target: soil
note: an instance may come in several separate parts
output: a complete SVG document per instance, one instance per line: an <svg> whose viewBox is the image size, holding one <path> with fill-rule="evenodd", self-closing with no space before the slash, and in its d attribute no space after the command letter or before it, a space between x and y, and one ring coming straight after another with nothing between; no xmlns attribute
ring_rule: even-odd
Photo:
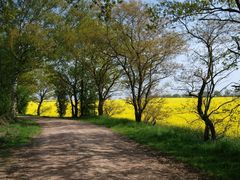
<svg viewBox="0 0 240 180"><path fill-rule="evenodd" d="M104 180L109 179L135 179L139 180L158 179L205 179L203 175L196 171L179 162L175 161L168 157L156 153L148 148L143 146L117 134L106 128L79 121L53 118L36 118L30 117L39 123L42 127L42 134L34 138L30 144L21 148L13 150L11 156L0 160L0 179L42 179L46 180L75 179L100 179Z"/></svg>

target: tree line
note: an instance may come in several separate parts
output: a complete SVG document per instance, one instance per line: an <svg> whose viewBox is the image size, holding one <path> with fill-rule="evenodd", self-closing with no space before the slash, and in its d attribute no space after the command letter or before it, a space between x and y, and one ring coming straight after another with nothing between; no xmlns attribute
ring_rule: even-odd
<svg viewBox="0 0 240 180"><path fill-rule="evenodd" d="M222 118L217 121L230 120L237 111L239 106L237 96L213 108L212 100L231 87L239 90L238 82L230 82L222 87L222 83L239 67L239 22L240 10L239 1L182 1L167 1L156 4L149 4L138 1L96 0L91 1L83 0L54 0L22 1L0 0L0 119L7 121L14 120L19 113L24 113L28 101L32 99L38 102L37 114L41 115L41 105L46 98L53 97L57 100L58 113L61 118L65 115L68 101L71 105L72 117L77 118L96 114L95 108L99 116L104 115L104 103L118 90L125 91L128 96L127 100L133 107L136 121L138 122L156 119L152 109L157 108L154 112L160 111L163 101L159 101L159 106L153 105L157 98L161 96L160 88L167 77L173 77L179 85L178 89L184 93L197 99L196 112L205 125L204 139L216 139L216 132L214 124L214 118L216 114L222 113ZM186 64L173 59L179 54L188 54ZM230 108L225 108L230 104L235 104Z"/></svg>

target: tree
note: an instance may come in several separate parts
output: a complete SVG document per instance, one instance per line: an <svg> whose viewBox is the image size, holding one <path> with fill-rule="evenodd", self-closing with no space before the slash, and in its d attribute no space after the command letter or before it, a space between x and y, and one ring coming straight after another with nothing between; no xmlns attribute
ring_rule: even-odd
<svg viewBox="0 0 240 180"><path fill-rule="evenodd" d="M60 77L67 88L67 91L72 108L72 116L74 117L85 116L95 112L95 102L96 98L95 95L96 91L93 80L90 76L86 63L88 60L85 51L89 52L88 48L86 47L87 41L92 41L88 38L89 31L93 32L91 24L93 22L91 13L89 11L88 4L83 1L79 1L68 7L69 8L65 13L60 24L57 25L56 30L55 41L62 46L57 47L57 53L53 59L51 64L58 77Z"/></svg>
<svg viewBox="0 0 240 180"><path fill-rule="evenodd" d="M89 70L91 71L92 78L94 79L94 83L96 87L98 96L98 114L99 116L103 115L103 109L105 101L111 97L112 96L112 92L114 92L114 84L115 86L118 79L119 79L120 75L119 71L113 63L111 58L105 56L105 57L98 56L94 58L94 60L91 59L91 66L89 66ZM101 61L97 63L96 61Z"/></svg>
<svg viewBox="0 0 240 180"><path fill-rule="evenodd" d="M157 87L160 80L169 76L173 71L175 65L170 63L168 60L174 55L181 51L184 43L180 37L175 32L168 32L164 27L164 23L165 19L160 18L158 23L153 23L151 14L149 12L147 7L141 2L132 1L128 3L122 3L113 9L112 18L111 22L108 22L110 35L108 38L110 45L114 53L115 62L120 66L123 72L122 82L130 92L130 99L129 103L133 105L135 113L135 120L139 123L142 119L142 113L154 95L154 91Z"/></svg>
<svg viewBox="0 0 240 180"><path fill-rule="evenodd" d="M12 118L16 118L16 111L17 105L16 96L18 80L19 76L25 72L30 71L40 63L42 59L42 57L46 55L48 51L52 49L52 44L48 35L48 29L43 22L46 17L52 16L57 13L55 10L58 6L59 1L52 2L40 1L18 1L8 0L10 1L0 0L0 50L1 54L0 65L1 63L0 73L3 74L7 72L4 76L1 76L1 87L6 84L8 86L2 91L4 92L6 90L5 94L10 98L0 98L0 104L6 104L5 109L3 113Z"/></svg>
<svg viewBox="0 0 240 180"><path fill-rule="evenodd" d="M1 47L0 52L0 75L1 73L0 80L0 122L5 121L11 121L12 120L11 111L11 96L12 78L11 74L13 70L10 68L13 67L12 62L10 59L2 49Z"/></svg>
<svg viewBox="0 0 240 180"><path fill-rule="evenodd" d="M220 0L222 1L214 0L209 1L201 0L193 0L191 1L187 0L181 1L167 0L169 1L162 2L158 5L161 9L167 11L169 15L170 14L175 16L175 18L181 18L193 16L200 15L200 20L225 21L236 23L239 23L240 8L240 4L239 0Z"/></svg>
<svg viewBox="0 0 240 180"><path fill-rule="evenodd" d="M203 15L201 18L201 20L211 20L218 21L227 22L231 23L235 25L235 27L233 27L233 31L235 31L235 33L236 34L232 35L232 38L235 43L235 48L229 48L230 51L235 54L240 55L240 32L238 27L236 26L239 26L240 22L239 17L240 19L240 2L239 0L235 0L231 1L223 0L225 1L217 2L219 1L214 1L210 2L201 8L201 12Z"/></svg>
<svg viewBox="0 0 240 180"><path fill-rule="evenodd" d="M238 84L232 86L234 87L236 93L238 94L240 91L240 85Z"/></svg>
<svg viewBox="0 0 240 180"><path fill-rule="evenodd" d="M216 90L214 92L214 96L219 97L223 96L222 95L222 93L220 91Z"/></svg>
<svg viewBox="0 0 240 180"><path fill-rule="evenodd" d="M159 4L159 7L169 15L170 15L170 13L174 20L180 19L183 18L192 17L196 18L201 21L208 20L223 22L227 22L233 24L232 28L229 32L229 35L235 43L235 45L229 48L230 51L235 54L240 55L240 38L239 34L240 32L238 27L240 22L239 17L240 19L240 4L239 0L220 0L222 1L214 0L209 1L201 0L196 0L190 1L186 0L181 2L178 2L170 0Z"/></svg>
<svg viewBox="0 0 240 180"><path fill-rule="evenodd" d="M34 84L33 89L34 87L34 93L32 97L34 100L38 102L37 113L38 116L42 115L41 114L41 110L42 104L44 101L52 96L52 87L49 80L49 73L45 71L47 70L45 69L37 69L33 71L28 74L31 75L33 79Z"/></svg>
<svg viewBox="0 0 240 180"><path fill-rule="evenodd" d="M64 83L68 88L68 93L72 108L72 117L78 117L79 111L79 95L80 91L81 75L79 71L80 66L79 62L75 59L76 60L68 61L67 59L63 58L60 60L59 61L57 66L55 66L55 67L59 77L61 78L63 84Z"/></svg>
<svg viewBox="0 0 240 180"><path fill-rule="evenodd" d="M31 93L29 89L28 88L28 87L18 85L17 90L17 112L20 114L25 114L27 107L28 103L30 100L30 95Z"/></svg>
<svg viewBox="0 0 240 180"><path fill-rule="evenodd" d="M55 90L55 94L57 98L56 107L57 105L57 111L59 115L59 117L64 117L64 116L66 113L68 102L67 95L65 89L60 87L60 88Z"/></svg>
<svg viewBox="0 0 240 180"><path fill-rule="evenodd" d="M114 5L119 4L123 2L123 0L92 0L92 4L91 7L94 8L92 7L97 7L97 16L98 16L100 20L105 21L107 21L112 18L111 17L112 9L116 6Z"/></svg>
<svg viewBox="0 0 240 180"><path fill-rule="evenodd" d="M222 1L207 1L201 0L187 1L174 1L170 0L159 4L160 11L164 11L167 16L174 22L185 21L189 21L189 24L194 24L197 22L200 24L205 21L208 22L204 25L206 25L210 22L214 23L225 24L225 27L228 26L228 33L225 33L225 37L228 37L226 42L225 42L220 45L222 51L216 52L218 48L213 47L212 53L215 55L208 53L209 57L214 56L214 58L222 57L221 61L223 70L223 71L216 70L215 65L217 61L214 61L214 71L219 71L215 78L219 77L220 80L215 80L211 88L215 89L218 85L221 80L220 76L224 74L228 77L227 71L230 75L232 69L236 68L237 64L235 61L239 56L239 28L237 28L239 21L239 17L240 13L239 8L239 0L233 1L224 0ZM207 107L205 111L209 110L208 106L212 103L212 98L206 98L206 99L211 101L205 103L205 97L209 97L209 85L205 85L208 92L203 92L204 101L203 105ZM191 35L198 39L202 38L203 41L206 40L206 35L205 37L195 33ZM222 105L215 111L211 115L220 111L220 109L224 109L223 106L232 102L228 102ZM230 114L234 112L238 106L237 105L227 110ZM193 81L187 83L191 86L193 85L195 80L189 77ZM223 125L222 120L218 120L218 124ZM205 129L206 135L206 141L208 138L208 133ZM210 46L203 42L203 43L205 47ZM220 40L219 36L224 37L220 35L215 38ZM212 35L214 36L214 29L213 27ZM202 55L198 53L199 57L202 58ZM214 39L214 44L218 42ZM227 87L225 87L219 92L221 92ZM228 114L226 118L232 116ZM203 27L203 29L207 29L207 27ZM225 59L224 58L225 56L229 56ZM207 115L206 111L205 113L206 117ZM209 36L210 31L208 31ZM230 39L232 41L230 44Z"/></svg>
<svg viewBox="0 0 240 180"><path fill-rule="evenodd" d="M230 26L225 23L214 21L209 21L197 22L194 24L192 20L191 23L187 21L180 20L186 31L189 35L191 37L195 40L194 43L198 45L197 50L194 51L193 61L188 67L183 69L182 75L178 78L184 85L189 95L197 98L197 106L196 104L197 113L205 125L204 136L204 140L206 141L210 139L215 140L217 135L216 134L216 130L213 122L224 125L223 121L228 119L239 105L237 105L230 109L226 108L228 105L233 103L236 99L236 98L223 102L216 106L214 105L213 100L215 96L215 92L216 88L220 88L222 86L219 86L231 73L237 69L237 65L238 63L237 58L239 57L233 55L229 50L226 50L226 47L230 44L231 40L226 36L229 31ZM220 89L220 92L227 88L231 83ZM217 121L214 121L216 117ZM221 114L221 117L218 116Z"/></svg>
<svg viewBox="0 0 240 180"><path fill-rule="evenodd" d="M111 97L114 91L114 87L119 79L120 75L120 71L115 64L113 59L110 55L112 51L108 44L106 40L106 31L103 24L95 20L94 20L88 25L89 29L86 34L83 35L87 40L84 41L85 53L86 57L84 62L89 75L93 81L95 88L97 92L98 100L98 114L99 116L103 115L104 109L103 109L105 101Z"/></svg>
<svg viewBox="0 0 240 180"><path fill-rule="evenodd" d="M56 102L57 110L59 117L64 117L65 113L66 115L67 106L69 101L68 96L68 87L66 83L62 82L62 79L57 72L55 72L51 67L51 73L50 82L53 86L53 88L54 94L56 98Z"/></svg>

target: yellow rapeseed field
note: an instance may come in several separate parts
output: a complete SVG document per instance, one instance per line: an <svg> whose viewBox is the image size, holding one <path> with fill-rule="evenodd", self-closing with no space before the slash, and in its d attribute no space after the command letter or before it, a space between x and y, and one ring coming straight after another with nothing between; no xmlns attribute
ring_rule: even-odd
<svg viewBox="0 0 240 180"><path fill-rule="evenodd" d="M185 126L194 128L198 129L199 128L203 128L203 124L201 120L200 122L198 116L194 111L196 110L196 98L164 98L164 105L163 110L168 113L168 117L157 123L168 125L181 126ZM120 118L126 118L134 120L134 112L133 107L124 100L111 100L114 104L121 107L123 109L118 114L114 114L113 117ZM45 101L42 106L42 116L58 117L56 103L55 101ZM231 118L233 118L236 122L229 124L234 127L232 127L228 134L232 136L238 136L239 126L240 123L238 119L238 114ZM33 102L29 102L26 114L32 115L36 115L37 109L37 103ZM213 106L216 106L224 102L231 100L231 97L226 98L224 97L218 97L220 98L215 98L213 102ZM71 107L69 103L65 117L71 117ZM222 124L217 124L216 127L218 131L224 130ZM223 116L223 114L219 114L214 116L217 122L218 116ZM226 123L228 119L227 117ZM235 105L230 105L233 106Z"/></svg>

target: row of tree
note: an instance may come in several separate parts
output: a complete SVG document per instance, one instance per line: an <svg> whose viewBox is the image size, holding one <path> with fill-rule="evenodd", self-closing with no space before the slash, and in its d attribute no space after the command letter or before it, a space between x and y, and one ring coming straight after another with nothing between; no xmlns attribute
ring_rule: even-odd
<svg viewBox="0 0 240 180"><path fill-rule="evenodd" d="M129 90L131 98L131 102L134 108L136 120L140 122L142 118L142 114L148 103L155 94L154 90L160 80L169 76L173 71L174 65L169 62L170 58L180 52L182 48L183 41L176 33L168 31L164 26L165 22L163 19L158 19L156 23L152 21L152 13L146 5L140 2L121 3L114 6L114 2L60 1L51 2L41 1L37 2L21 1L1 1L1 56L2 54L1 63L5 66L1 70L1 74L6 74L6 78L1 78L4 83L8 83L9 88L5 89L1 89L3 96L8 97L8 106L3 107L6 111L0 114L6 114L12 117L16 117L17 97L17 88L21 85L21 81L29 81L34 88L33 93L39 97L40 105L43 101L46 94L53 88L57 97L59 109L66 106L64 100L71 100L73 117L88 115L95 103L96 98L98 101L98 114L102 116L104 103L111 95L117 81ZM38 114L40 114L40 108L38 108ZM2 88L7 86L1 84ZM6 70L9 75L3 72ZM51 83L52 88L48 87Z"/></svg>
<svg viewBox="0 0 240 180"><path fill-rule="evenodd" d="M217 90L214 91L214 96L217 97L235 97L239 96L239 92L238 92L239 90L231 88L232 89L227 89L223 91ZM189 94L185 93L187 94L173 93L175 94L164 94L160 96L163 97L171 97L175 98L182 97L184 98L189 97ZM203 95L206 96L206 94Z"/></svg>
<svg viewBox="0 0 240 180"><path fill-rule="evenodd" d="M40 116L42 102L49 96L56 96L59 116L64 116L68 102L71 103L73 117L95 115L95 102L98 102L98 115L103 115L104 102L111 97L113 92L121 88L129 94L128 102L133 105L136 121L140 122L144 119L151 119L151 107L153 100L160 96L159 88L163 79L174 76L179 85L178 89L182 90L189 95L197 98L196 112L205 125L204 139L216 139L216 132L213 119L216 114L222 113L221 120L230 119L238 108L239 104L226 108L227 105L235 103L238 98L234 98L215 107L212 106L212 100L216 96L215 92L221 87L220 93L233 84L238 90L238 85L230 83L222 88L222 83L233 72L238 69L239 51L239 22L240 10L239 1L188 1L180 2L172 1L151 5L136 1L125 2L112 0L98 0L94 1L76 0L50 0L26 1L0 0L0 119L14 119L17 113L23 112L30 95L37 98L40 103L37 112ZM184 63L173 61L175 56L186 51L188 55L188 62Z"/></svg>

